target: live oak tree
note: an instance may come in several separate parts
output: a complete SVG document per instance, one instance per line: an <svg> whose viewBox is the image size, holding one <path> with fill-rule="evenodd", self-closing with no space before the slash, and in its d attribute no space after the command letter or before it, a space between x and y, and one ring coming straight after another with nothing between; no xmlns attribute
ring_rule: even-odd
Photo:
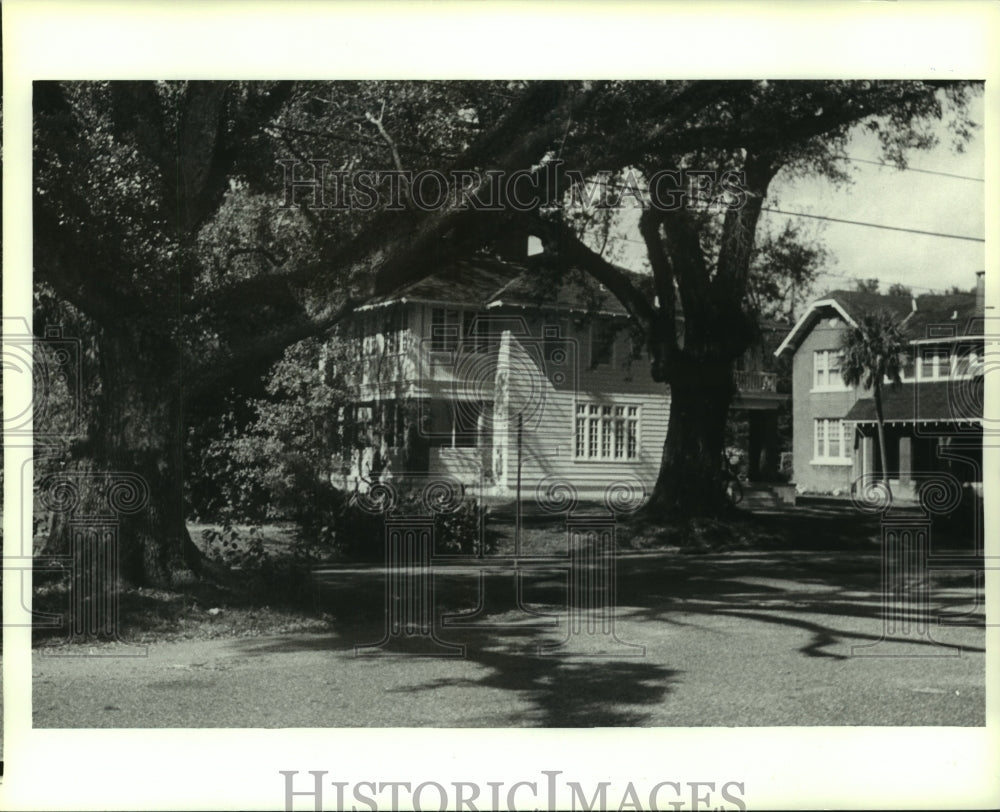
<svg viewBox="0 0 1000 812"><path fill-rule="evenodd" d="M324 334L369 297L394 290L516 228L542 236L548 250L533 261L559 269L574 266L603 284L623 303L646 338L654 378L670 387L671 419L652 508L701 513L716 511L718 463L726 414L733 392L733 364L755 335L753 261L758 220L770 183L779 170L844 178L841 159L849 130L863 122L880 135L887 158L903 164L907 150L933 144L931 124L950 110L956 139L967 137L969 85L920 82L285 82L37 83L35 91L35 278L82 314L90 326L99 378L83 430L73 441L70 466L82 472L133 471L146 479L151 497L148 510L122 520L122 574L129 582L164 584L198 572L200 560L184 526L183 444L188 417L226 387L258 376L293 343ZM637 227L653 273L645 290L604 259L571 228L566 191L573 182L601 175L628 182L642 210ZM400 169L449 171L465 183L464 193L421 207L433 187L379 187L377 205L339 206L307 183L318 173ZM640 185L659 179L696 193L674 205L645 201ZM525 197L503 181L517 171L533 193ZM50 545L66 544L65 523L56 523ZM685 316L682 336L674 329L679 308ZM698 172L726 176L721 187ZM307 181L289 190L287 180Z"/></svg>
<svg viewBox="0 0 1000 812"><path fill-rule="evenodd" d="M185 528L183 445L188 418L227 387L258 376L293 343L326 333L369 296L394 289L481 245L503 223L448 202L431 209L327 205L322 189L290 194L284 173L294 161L292 180L312 179L311 171L398 168L405 159L407 169L445 168L467 173L491 167L502 175L530 166L555 142L584 98L580 86L560 83L332 83L130 82L65 84L44 82L35 84L34 266L36 282L83 315L94 350L97 382L84 382L93 396L83 409L86 419L70 445L68 468L76 473L135 472L145 480L151 497L147 510L123 518L120 526L122 578L133 584L165 584L197 574L202 561ZM68 542L67 516L60 515L50 534L49 551L63 550ZM89 511L101 494L82 477L80 510ZM494 178L470 186L470 194L490 195Z"/></svg>
<svg viewBox="0 0 1000 812"><path fill-rule="evenodd" d="M878 135L885 160L904 168L908 152L934 146L940 120L944 120L958 150L971 134L967 102L982 86L967 83L903 82L755 82L627 83L602 87L600 113L570 127L559 156L569 165L594 165L587 155L601 155L601 165L621 187L621 197L637 202L641 209L636 235L644 244L653 282L645 289L574 235L561 208L539 211L535 230L548 241L549 253L538 262L586 269L623 303L646 338L653 378L670 386L671 409L659 475L646 510L654 514L713 515L725 507L719 480L725 421L734 393L734 364L756 337L761 276L753 261L758 221L776 174L822 176L839 183L848 180L845 147L854 128L863 127ZM680 206L662 190L694 191ZM739 173L738 193L727 182L727 171ZM685 317L680 335L675 326L678 312Z"/></svg>

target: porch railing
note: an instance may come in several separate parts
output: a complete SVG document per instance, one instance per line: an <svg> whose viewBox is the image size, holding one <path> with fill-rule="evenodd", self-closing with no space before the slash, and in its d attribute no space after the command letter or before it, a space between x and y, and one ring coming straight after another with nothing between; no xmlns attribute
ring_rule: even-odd
<svg viewBox="0 0 1000 812"><path fill-rule="evenodd" d="M758 371L737 371L735 374L735 380L738 390L742 392L777 392L777 373Z"/></svg>

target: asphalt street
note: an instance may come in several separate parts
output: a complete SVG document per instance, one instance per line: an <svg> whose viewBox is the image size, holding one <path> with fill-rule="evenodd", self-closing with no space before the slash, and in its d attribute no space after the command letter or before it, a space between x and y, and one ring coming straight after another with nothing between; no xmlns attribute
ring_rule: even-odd
<svg viewBox="0 0 1000 812"><path fill-rule="evenodd" d="M927 613L889 628L881 594L878 557L860 554L826 559L814 553L747 554L687 557L670 554L624 554L618 561L618 592L612 627L603 608L567 608L564 573L533 568L522 578L519 608L512 573L502 566L483 575L487 612L458 627L436 615L435 634L444 646L418 635L399 644L358 650L385 637L384 581L377 569L324 572L324 592L337 610L331 632L155 643L145 647L63 647L33 652L33 715L35 727L479 727L889 725L984 725L984 633L981 625L940 625L942 612L963 613L981 621L982 608L969 580L960 574L912 586L930 600ZM455 610L473 605L478 593L478 569L458 566L435 574L436 601Z"/></svg>

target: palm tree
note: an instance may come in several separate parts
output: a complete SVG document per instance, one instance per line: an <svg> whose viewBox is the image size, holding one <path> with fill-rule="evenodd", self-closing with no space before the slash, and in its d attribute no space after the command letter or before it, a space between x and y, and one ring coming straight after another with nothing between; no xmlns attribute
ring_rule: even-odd
<svg viewBox="0 0 1000 812"><path fill-rule="evenodd" d="M897 322L888 311L882 309L863 314L855 325L843 334L840 349L842 354L841 369L843 380L849 386L863 385L865 389L873 391L880 454L882 462L882 480L888 489L886 444L882 403L882 386L887 379L893 387L901 384L900 375L907 351L907 343Z"/></svg>

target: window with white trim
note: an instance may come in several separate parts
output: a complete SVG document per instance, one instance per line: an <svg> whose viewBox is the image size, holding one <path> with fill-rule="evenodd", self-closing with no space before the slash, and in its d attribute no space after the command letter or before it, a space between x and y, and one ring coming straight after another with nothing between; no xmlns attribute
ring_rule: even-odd
<svg viewBox="0 0 1000 812"><path fill-rule="evenodd" d="M814 461L826 460L841 461L850 459L853 448L853 440L847 424L843 420L834 418L817 418L814 422Z"/></svg>
<svg viewBox="0 0 1000 812"><path fill-rule="evenodd" d="M840 351L827 349L814 351L814 374L813 389L820 390L841 391L850 388L844 383L841 371L841 361L842 355Z"/></svg>
<svg viewBox="0 0 1000 812"><path fill-rule="evenodd" d="M614 349L617 333L617 326L609 321L603 319L591 324L590 361L591 369L601 365L611 365L614 361Z"/></svg>
<svg viewBox="0 0 1000 812"><path fill-rule="evenodd" d="M636 459L638 455L639 423L639 405L582 403L577 403L575 421L575 456L579 459L622 460Z"/></svg>
<svg viewBox="0 0 1000 812"><path fill-rule="evenodd" d="M920 362L918 368L919 380L939 380L948 378L951 371L951 363L948 349L923 347L920 351Z"/></svg>
<svg viewBox="0 0 1000 812"><path fill-rule="evenodd" d="M431 343L430 348L432 352L451 352L457 349L461 322L461 313L458 309L438 308L432 308Z"/></svg>
<svg viewBox="0 0 1000 812"><path fill-rule="evenodd" d="M954 375L959 378L974 377L983 374L983 356L982 349L978 347L956 347L953 363L954 363Z"/></svg>
<svg viewBox="0 0 1000 812"><path fill-rule="evenodd" d="M913 380L915 374L914 353L910 351L905 351L900 358L900 368L899 370L901 382L908 382Z"/></svg>

